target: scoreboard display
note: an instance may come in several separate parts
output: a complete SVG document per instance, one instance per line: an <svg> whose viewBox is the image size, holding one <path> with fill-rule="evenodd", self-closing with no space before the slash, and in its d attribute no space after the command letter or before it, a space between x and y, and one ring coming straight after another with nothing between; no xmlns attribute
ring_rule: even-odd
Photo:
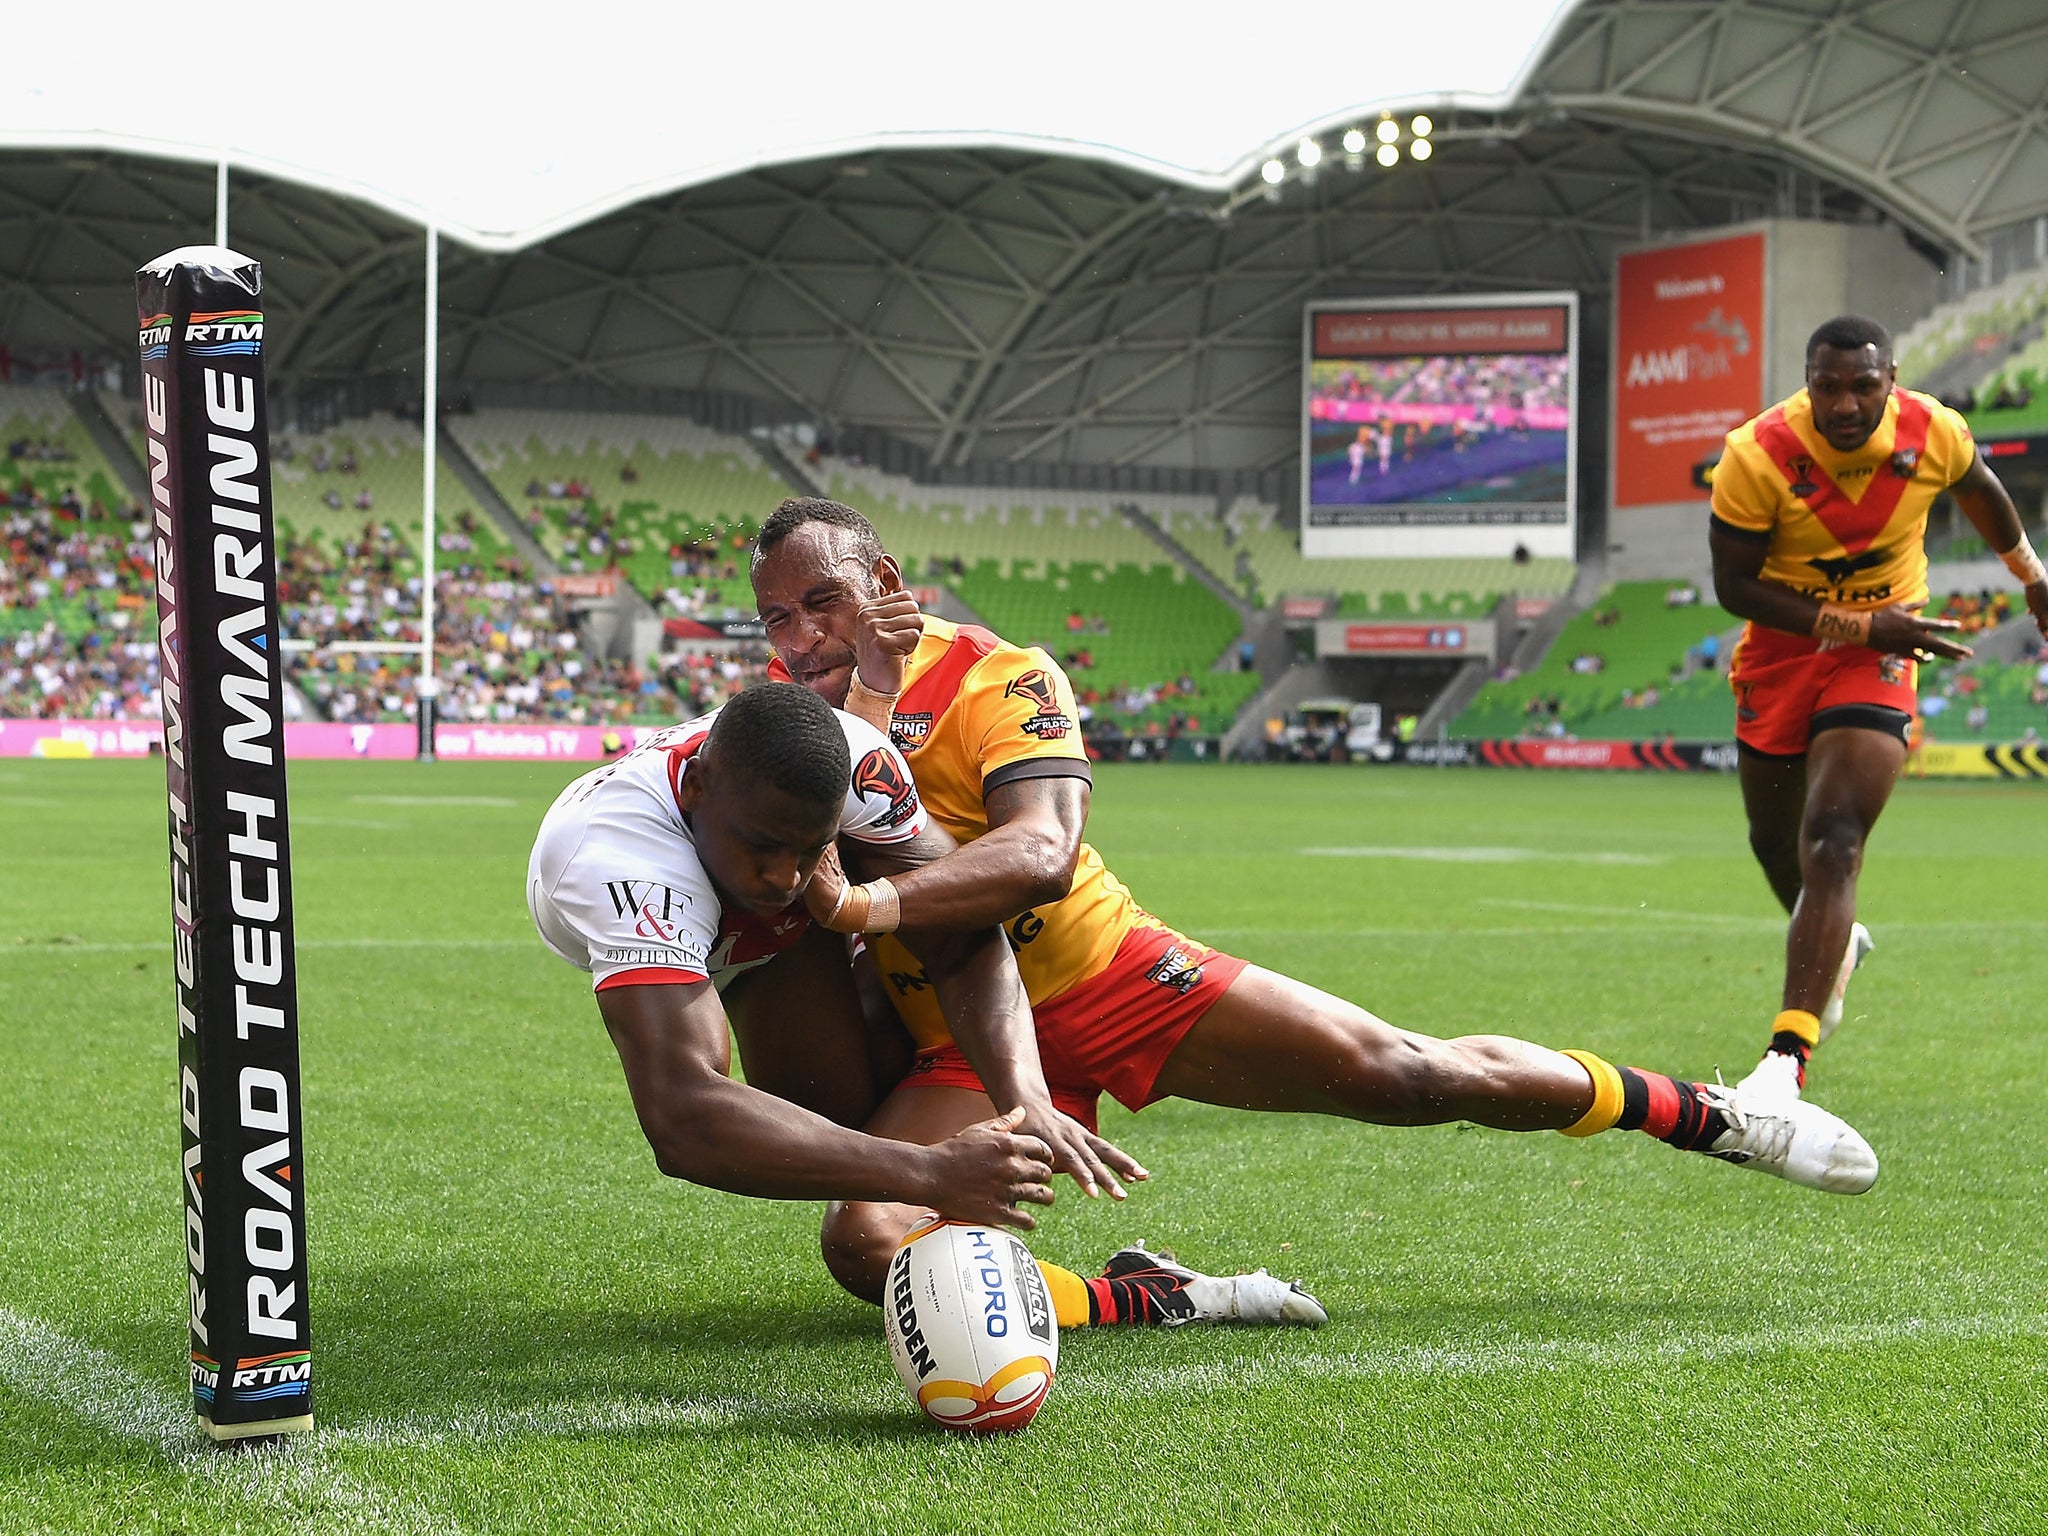
<svg viewBox="0 0 2048 1536"><path fill-rule="evenodd" d="M1574 555L1578 358L1577 299L1573 293L1313 303L1305 314L1302 547L1306 555L1357 557L1472 555Z"/></svg>

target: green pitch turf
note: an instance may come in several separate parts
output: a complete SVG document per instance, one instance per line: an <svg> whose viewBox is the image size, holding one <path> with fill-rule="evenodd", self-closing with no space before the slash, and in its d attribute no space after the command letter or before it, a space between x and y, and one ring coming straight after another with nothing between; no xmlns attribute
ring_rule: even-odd
<svg viewBox="0 0 2048 1536"><path fill-rule="evenodd" d="M837 1292L815 1257L815 1209L750 1202L663 1181L651 1165L585 984L530 934L520 889L532 829L568 769L306 763L293 768L317 1433L280 1450L225 1454L201 1443L184 1389L185 1338L162 770L156 763L0 763L0 1174L0 1531L214 1533L771 1531L1262 1532L2016 1532L2040 1530L2048 1494L2048 1136L2041 958L2048 931L2048 790L1905 784L1876 836L1862 894L1879 946L1850 993L1850 1021L1817 1060L1813 1094L1865 1131L1886 1163L1874 1193L1829 1198L1619 1133L1585 1143L1457 1128L1396 1130L1169 1105L1104 1125L1156 1173L1122 1210L1065 1193L1030 1241L1039 1255L1086 1269L1137 1237L1211 1270L1263 1265L1307 1279L1333 1316L1322 1332L1069 1333L1053 1398L1027 1434L991 1443L951 1439L915 1419L890 1370L877 1314ZM1434 771L1122 767L1100 774L1093 837L1143 900L1189 931L1437 1034L1506 1031L1696 1075L1746 1070L1777 1000L1782 924L1746 854L1730 779Z"/></svg>

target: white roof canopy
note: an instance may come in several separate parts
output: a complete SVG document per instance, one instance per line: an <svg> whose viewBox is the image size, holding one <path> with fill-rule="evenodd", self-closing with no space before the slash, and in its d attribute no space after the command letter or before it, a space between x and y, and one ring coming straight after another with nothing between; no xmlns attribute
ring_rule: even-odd
<svg viewBox="0 0 2048 1536"><path fill-rule="evenodd" d="M1232 185L1295 128L1374 102L1505 101L1568 0L1461 0L1453 26L1439 7L1373 0L1335 12L1276 15L1241 5L1051 0L1023 9L908 0L867 7L794 0L775 5L648 5L601 0L565 7L519 0L489 8L372 0L341 8L288 5L175 13L135 0L16 6L8 19L10 67L0 85L0 143L153 153L234 164L360 197L486 249L517 249L644 198L766 164L881 147L1018 146L1085 154L1198 186ZM119 68L27 68L23 60L123 60Z"/></svg>

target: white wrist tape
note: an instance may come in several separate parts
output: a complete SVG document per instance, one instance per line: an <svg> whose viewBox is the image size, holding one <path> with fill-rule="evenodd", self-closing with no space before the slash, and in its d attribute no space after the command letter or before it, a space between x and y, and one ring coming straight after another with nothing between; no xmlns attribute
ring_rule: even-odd
<svg viewBox="0 0 2048 1536"><path fill-rule="evenodd" d="M2025 586L2048 579L2048 570L2032 547L2023 531L2018 542L2013 548L2002 553L2001 558L2009 571Z"/></svg>

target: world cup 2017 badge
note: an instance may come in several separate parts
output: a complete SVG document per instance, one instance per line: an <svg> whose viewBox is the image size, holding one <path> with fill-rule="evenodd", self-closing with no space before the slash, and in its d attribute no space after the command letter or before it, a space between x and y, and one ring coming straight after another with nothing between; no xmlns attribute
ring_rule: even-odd
<svg viewBox="0 0 2048 1536"><path fill-rule="evenodd" d="M1893 453L1889 462L1892 473L1900 479L1909 480L1914 478L1920 454L1917 450L1908 449Z"/></svg>
<svg viewBox="0 0 2048 1536"><path fill-rule="evenodd" d="M1020 730L1043 741L1064 740L1074 728L1071 718L1061 709L1052 676L1044 669L1034 668L1012 680L1005 686L1004 697L1023 697L1034 706L1034 715L1020 723Z"/></svg>

